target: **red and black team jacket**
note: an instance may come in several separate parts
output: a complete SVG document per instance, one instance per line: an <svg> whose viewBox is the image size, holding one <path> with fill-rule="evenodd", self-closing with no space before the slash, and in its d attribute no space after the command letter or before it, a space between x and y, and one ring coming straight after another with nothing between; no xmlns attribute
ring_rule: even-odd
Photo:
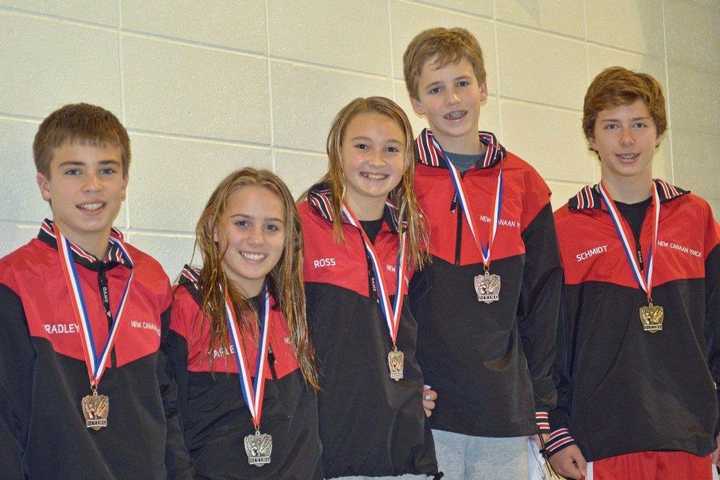
<svg viewBox="0 0 720 480"><path fill-rule="evenodd" d="M462 183L484 246L488 242L499 168L503 170L502 204L490 271L501 276L500 301L491 304L479 303L474 287L474 277L484 272L481 252L477 247L462 210L455 197L455 191L444 155L432 147L432 133L425 129L418 138L415 191L430 229L431 264L415 275L411 283L411 304L419 326L418 356L427 384L438 392L437 406L430 420L432 428L476 436L504 437L534 434L537 429L548 432L547 411L555 405L556 395L552 375L562 276L558 254L548 187L531 166L499 145L492 133L480 132L480 139L487 147L485 157L462 175Z"/></svg>
<svg viewBox="0 0 720 480"><path fill-rule="evenodd" d="M316 394L306 383L299 368L285 317L271 299L269 345L271 350L264 394L264 401L260 432L272 435L271 462L261 467L250 465L244 447L244 436L255 432L249 410L243 399L233 345L210 350L209 320L202 314L198 272L187 265L181 273L179 285L175 290L171 316L170 333L166 349L178 386L179 409L186 446L191 456L197 479L220 479L317 480L322 479L320 458L321 448L318 431ZM257 339L243 338L243 348L251 362L252 375L256 376Z"/></svg>
<svg viewBox="0 0 720 480"><path fill-rule="evenodd" d="M389 375L387 356L392 347L387 325L380 311L376 294L370 286L371 269L359 230L347 221L343 223L344 243L334 241L329 190L322 185L315 185L298 207L304 235L304 278L306 285L308 318L320 374L319 413L323 455L324 474L327 478L358 475L437 474L437 467L433 440L422 407L423 376L416 359L417 325L407 306L403 307L397 339L397 347L405 354L404 380L393 381ZM395 271L399 246L395 210L387 205L383 224L375 239L374 244L389 293L397 291Z"/></svg>
<svg viewBox="0 0 720 480"><path fill-rule="evenodd" d="M709 454L714 448L718 407L715 382L720 382L719 334L720 330L720 230L707 203L699 197L659 180L655 180L661 203L658 243L654 253L653 303L664 308L664 323L662 332L648 333L643 330L638 309L647 304L646 294L636 283L615 227L596 187L587 186L555 214L565 278L563 305L557 362L558 406L551 414L552 436L547 448L551 455L576 441L586 458L592 460L638 451L679 450L699 455ZM654 205L650 205L642 226L640 242L645 260L652 242ZM635 239L630 235L633 252L635 248ZM624 219L626 231L631 231Z"/></svg>
<svg viewBox="0 0 720 480"><path fill-rule="evenodd" d="M98 431L86 429L81 407L81 398L90 393L83 343L59 260L51 221L45 220L37 238L0 260L0 462L2 479L140 479L191 478L190 464L183 447L175 407L176 388L166 375L164 358L159 351L162 337L166 334L171 292L168 280L160 265L152 258L122 241L122 235L113 229L112 235L123 245L111 242L107 258L100 261L74 244L71 250L85 298L85 304L98 348L105 344L109 328L100 290L107 288L114 314L132 269L134 277L112 353L98 390L110 399L108 426Z"/></svg>

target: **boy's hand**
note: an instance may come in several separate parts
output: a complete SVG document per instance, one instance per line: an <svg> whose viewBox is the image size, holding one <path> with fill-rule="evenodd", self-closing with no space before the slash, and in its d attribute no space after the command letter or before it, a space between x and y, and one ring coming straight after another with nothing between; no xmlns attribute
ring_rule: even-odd
<svg viewBox="0 0 720 480"><path fill-rule="evenodd" d="M431 387L426 385L422 393L422 402L426 417L430 417L432 414L432 410L436 407L435 401L437 398L437 392L431 389Z"/></svg>
<svg viewBox="0 0 720 480"><path fill-rule="evenodd" d="M716 438L716 447L711 456L713 465L720 465L720 433Z"/></svg>
<svg viewBox="0 0 720 480"><path fill-rule="evenodd" d="M579 448L575 445L571 445L556 453L550 457L550 462L555 471L559 474L567 478L579 480L585 478L587 463Z"/></svg>

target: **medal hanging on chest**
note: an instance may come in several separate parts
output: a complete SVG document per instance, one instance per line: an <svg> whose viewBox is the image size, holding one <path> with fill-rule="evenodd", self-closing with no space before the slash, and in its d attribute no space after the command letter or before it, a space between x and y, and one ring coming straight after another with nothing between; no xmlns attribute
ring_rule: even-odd
<svg viewBox="0 0 720 480"><path fill-rule="evenodd" d="M472 235L475 244L482 255L484 272L475 276L473 283L478 302L489 304L499 302L502 281L500 275L490 273L490 266L492 258L492 250L496 237L502 206L502 198L503 176L502 163L499 164L490 229L486 246L481 243L475 217L472 212L472 208L463 187L461 174L449 159L435 139L433 137L432 144L434 149L445 159L455 191L455 199L460 208ZM493 155L489 147L486 153L486 157Z"/></svg>
<svg viewBox="0 0 720 480"><path fill-rule="evenodd" d="M227 292L225 302L226 318L231 341L234 347L241 392L250 413L253 425L255 429L254 433L249 434L244 437L244 445L249 465L260 467L271 463L272 445L272 438L270 434L260 432L264 400L264 391L268 364L270 314L270 296L266 286L264 287L260 326L258 337L257 357L255 363L255 379L253 383L248 363L248 357L240 337L234 310Z"/></svg>
<svg viewBox="0 0 720 480"><path fill-rule="evenodd" d="M395 270L396 274L396 289L394 303L391 303L388 287L384 278L379 257L361 224L347 206L343 204L343 212L349 222L359 230L367 255L370 260L373 277L378 293L378 301L381 313L387 325L392 347L387 356L388 369L390 378L395 381L403 380L404 376L404 353L397 348L397 338L404 299L404 293L403 288L406 281L407 264L406 257L407 242L406 233L402 223L402 219L398 219L398 228L400 229L399 248Z"/></svg>
<svg viewBox="0 0 720 480"><path fill-rule="evenodd" d="M81 406L84 417L86 421L86 427L97 431L107 426L108 425L109 405L109 400L108 396L98 394L96 388L92 388L92 394L82 397Z"/></svg>
<svg viewBox="0 0 720 480"><path fill-rule="evenodd" d="M657 333L663 331L664 317L664 311L662 306L654 304L652 298L652 280L654 268L655 252L657 247L660 215L660 201L656 185L653 181L653 187L652 191L654 208L653 213L653 231L652 242L648 250L647 265L643 273L630 245L629 238L622 223L621 217L612 199L607 193L601 183L599 187L603 200L615 226L616 231L625 251L627 260L639 286L646 293L647 305L639 307L639 318L644 331L650 333Z"/></svg>
<svg viewBox="0 0 720 480"><path fill-rule="evenodd" d="M271 462L272 444L272 438L270 434L261 433L257 429L254 434L249 434L244 437L244 444L246 453L248 457L248 463L257 467L261 467Z"/></svg>
<svg viewBox="0 0 720 480"><path fill-rule="evenodd" d="M474 285L479 302L490 304L499 301L499 297L501 284L501 279L499 275L495 274L490 274L489 271L485 271L484 274L479 274L474 277Z"/></svg>
<svg viewBox="0 0 720 480"><path fill-rule="evenodd" d="M388 353L388 365L390 374L390 378L396 381L403 379L404 373L404 356L403 352L398 350L395 345L392 350Z"/></svg>
<svg viewBox="0 0 720 480"><path fill-rule="evenodd" d="M88 373L91 393L81 398L80 406L85 421L86 427L96 431L108 426L109 413L110 409L109 397L98 393L98 387L105 370L119 330L134 273L131 272L124 289L114 317L112 317L107 339L102 349L98 352L95 347L95 342L92 325L85 302L81 281L72 258L71 247L70 243L55 224L54 231L59 259L73 307L74 316L79 326L79 332L85 356L85 362ZM126 258L131 259L125 249L119 244Z"/></svg>
<svg viewBox="0 0 720 480"><path fill-rule="evenodd" d="M663 307L653 304L650 300L648 306L640 306L639 313L641 322L645 331L652 334L663 330L664 312Z"/></svg>

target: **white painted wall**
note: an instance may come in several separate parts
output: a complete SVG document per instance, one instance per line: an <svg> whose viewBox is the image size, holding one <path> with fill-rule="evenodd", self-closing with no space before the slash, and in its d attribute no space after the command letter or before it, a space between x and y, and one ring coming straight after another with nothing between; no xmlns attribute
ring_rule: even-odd
<svg viewBox="0 0 720 480"><path fill-rule="evenodd" d="M194 223L211 190L229 171L248 165L273 169L299 194L325 171L324 142L333 115L353 97L373 95L391 96L408 109L418 132L424 122L411 113L402 77L402 53L412 36L431 26L463 26L475 33L485 51L491 97L481 114L481 128L495 131L503 143L537 167L553 189L556 208L584 184L598 180L597 162L587 150L580 126L582 98L591 78L604 67L617 64L652 73L660 79L668 93L671 127L656 159L656 174L706 196L720 212L720 2L713 0L255 0L0 0L0 169L2 173L0 211L0 256L34 237L39 221L50 213L35 187L31 145L37 125L49 112L66 103L85 101L102 105L117 114L131 133L133 154L128 199L116 223L137 246L158 257L173 278L192 253Z"/></svg>

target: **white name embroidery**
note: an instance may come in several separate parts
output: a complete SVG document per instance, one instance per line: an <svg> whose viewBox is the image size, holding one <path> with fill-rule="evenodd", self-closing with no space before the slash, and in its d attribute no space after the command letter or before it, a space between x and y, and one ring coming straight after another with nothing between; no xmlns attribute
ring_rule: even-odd
<svg viewBox="0 0 720 480"><path fill-rule="evenodd" d="M697 257L703 257L703 252L690 248L686 246L680 245L674 242L670 242L662 240L658 240L658 246L666 248L669 248L677 250L683 253L691 255Z"/></svg>
<svg viewBox="0 0 720 480"><path fill-rule="evenodd" d="M577 262L582 262L596 255L607 252L607 245L602 245L587 250L583 252L576 254Z"/></svg>
<svg viewBox="0 0 720 480"><path fill-rule="evenodd" d="M336 261L335 258L330 257L328 258L322 258L313 260L313 266L315 269L322 268L331 267L336 265Z"/></svg>
<svg viewBox="0 0 720 480"><path fill-rule="evenodd" d="M151 330L154 331L158 336L162 335L159 327L153 323L149 322L145 322L135 321L134 320L130 322L131 327L141 329Z"/></svg>
<svg viewBox="0 0 720 480"><path fill-rule="evenodd" d="M221 347L214 349L209 352L210 356L214 359L231 355L235 354L234 346L230 345L229 347Z"/></svg>
<svg viewBox="0 0 720 480"><path fill-rule="evenodd" d="M73 323L65 324L59 323L61 324L44 324L43 326L45 331L49 334L73 334L78 333L79 329L78 325Z"/></svg>
<svg viewBox="0 0 720 480"><path fill-rule="evenodd" d="M396 272L396 265L386 264L386 270L390 272Z"/></svg>
<svg viewBox="0 0 720 480"><path fill-rule="evenodd" d="M513 228L520 228L520 224L519 221L508 219L499 218L498 225L501 226ZM480 220L485 223L491 223L491 218L485 215L481 215Z"/></svg>

